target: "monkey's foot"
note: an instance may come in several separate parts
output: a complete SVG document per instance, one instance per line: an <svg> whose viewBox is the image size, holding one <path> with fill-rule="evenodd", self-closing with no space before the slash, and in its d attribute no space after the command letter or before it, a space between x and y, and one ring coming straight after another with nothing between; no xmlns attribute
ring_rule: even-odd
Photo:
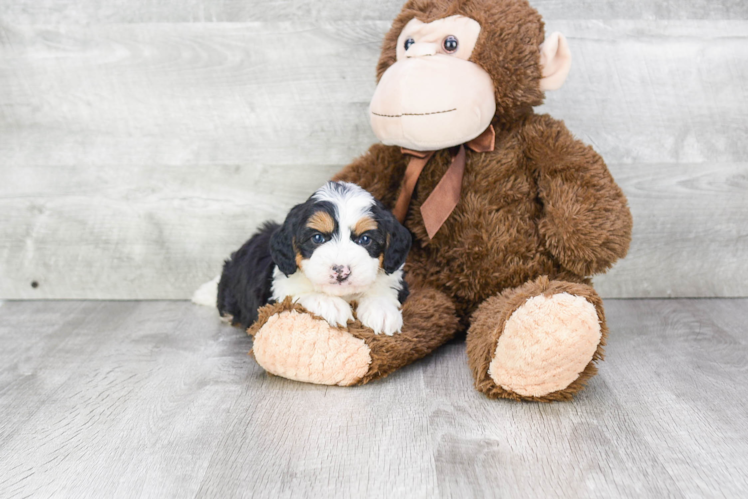
<svg viewBox="0 0 748 500"><path fill-rule="evenodd" d="M370 349L363 339L354 337L345 331L331 326L324 320L313 316L307 312L286 307L280 312L269 317L264 324L254 334L253 353L256 360L264 369L271 373L288 379L317 384L346 386L353 385L360 381L368 371L372 361Z"/></svg>
<svg viewBox="0 0 748 500"><path fill-rule="evenodd" d="M259 319L247 332L254 337L253 354L257 362L270 373L293 380L317 384L347 386L362 384L383 377L404 366L425 356L450 339L457 332L458 325L453 305L445 295L432 289L415 288L402 308L404 325L401 333L392 335L376 334L357 320L348 322L347 327L332 327L323 319L311 314L298 304L294 304L288 299L282 303L264 306L259 312Z"/></svg>
<svg viewBox="0 0 748 500"><path fill-rule="evenodd" d="M602 358L606 332L602 302L592 288L586 285L541 279L489 299L476 311L468 337L468 353L476 380L476 388L492 397L546 401L571 399L596 372L594 362Z"/></svg>

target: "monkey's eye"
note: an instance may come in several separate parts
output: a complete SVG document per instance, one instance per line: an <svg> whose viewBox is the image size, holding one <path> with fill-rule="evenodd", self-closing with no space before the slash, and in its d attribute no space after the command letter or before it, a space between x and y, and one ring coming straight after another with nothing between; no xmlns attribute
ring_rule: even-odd
<svg viewBox="0 0 748 500"><path fill-rule="evenodd" d="M406 52L415 42L416 41L412 38L407 38L404 43L404 48Z"/></svg>
<svg viewBox="0 0 748 500"><path fill-rule="evenodd" d="M368 235L362 235L362 236L358 238L357 243L360 245L365 247L371 244L372 240Z"/></svg>
<svg viewBox="0 0 748 500"><path fill-rule="evenodd" d="M314 244L320 245L326 242L327 240L325 236L323 234L319 233L315 233L312 237L311 239Z"/></svg>
<svg viewBox="0 0 748 500"><path fill-rule="evenodd" d="M451 53L457 51L459 44L458 40L454 35L450 35L445 38L443 43L443 47L446 52Z"/></svg>

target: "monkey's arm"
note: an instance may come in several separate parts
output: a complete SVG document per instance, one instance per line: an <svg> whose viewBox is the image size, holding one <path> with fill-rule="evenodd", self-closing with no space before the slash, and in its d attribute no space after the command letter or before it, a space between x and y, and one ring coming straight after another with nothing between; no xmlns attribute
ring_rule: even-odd
<svg viewBox="0 0 748 500"><path fill-rule="evenodd" d="M401 185L406 166L406 159L399 148L380 144L375 144L363 155L355 160L334 176L332 180L349 182L357 184L368 191L388 208L393 208Z"/></svg>
<svg viewBox="0 0 748 500"><path fill-rule="evenodd" d="M543 214L538 226L548 248L563 266L581 276L589 276L609 269L615 261L625 256L629 247L633 222L626 198L612 177L602 158L590 147L575 139L562 122L557 121L546 115L534 116L524 129L526 155L537 178L539 195L543 205Z"/></svg>

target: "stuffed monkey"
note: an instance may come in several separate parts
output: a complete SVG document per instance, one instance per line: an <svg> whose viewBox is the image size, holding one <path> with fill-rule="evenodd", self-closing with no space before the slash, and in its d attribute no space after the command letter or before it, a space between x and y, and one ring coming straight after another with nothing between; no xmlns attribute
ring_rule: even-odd
<svg viewBox="0 0 748 500"><path fill-rule="evenodd" d="M628 252L633 221L624 194L614 181L601 157L590 147L575 139L562 122L532 110L543 102L545 91L560 88L569 72L572 59L565 38L557 32L545 38L542 17L524 0L409 0L385 37L377 72L378 84L370 106L371 127L381 141L343 170L334 179L359 184L392 209L414 236L405 270L412 294L403 307L404 330L394 336L376 335L354 320L344 328L334 328L289 301L264 307L249 333L254 336L253 355L268 372L295 380L320 384L355 385L381 378L435 350L456 335L467 333L467 356L476 389L493 398L540 401L569 400L596 372L595 362L602 360L607 331L602 301L591 285L591 276L605 271Z"/></svg>

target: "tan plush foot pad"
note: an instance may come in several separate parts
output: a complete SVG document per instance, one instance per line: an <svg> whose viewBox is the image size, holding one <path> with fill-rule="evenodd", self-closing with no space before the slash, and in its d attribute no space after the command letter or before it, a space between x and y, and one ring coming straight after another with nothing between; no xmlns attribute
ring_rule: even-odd
<svg viewBox="0 0 748 500"><path fill-rule="evenodd" d="M499 338L494 357L489 366L489 374L498 385L507 390L524 396L541 397L556 391L563 390L576 380L592 358L601 338L601 329L594 306L582 298L564 292L547 297L542 295L531 298L513 313L505 325L503 334Z"/></svg>
<svg viewBox="0 0 748 500"><path fill-rule="evenodd" d="M311 315L294 311L285 311L269 318L254 336L253 353L258 363L269 372L288 379L324 385L350 386L360 381L367 372L371 363L370 350L364 341L336 328L330 327L328 323Z"/></svg>
<svg viewBox="0 0 748 500"><path fill-rule="evenodd" d="M452 303L445 295L432 289L412 288L411 293L403 308L404 327L402 332L393 336L377 335L357 321L349 322L346 329L331 328L325 321L310 314L300 306L288 300L281 304L268 305L260 309L258 320L247 332L254 337L253 353L258 363L270 373L294 380L327 385L348 385L363 384L386 376L398 369L427 355L454 336L459 326Z"/></svg>
<svg viewBox="0 0 748 500"><path fill-rule="evenodd" d="M601 299L589 285L556 281L541 278L488 300L476 311L468 337L468 358L476 380L476 388L489 396L522 400L545 401L567 400L572 398L596 372L595 362L603 358L603 348L607 334Z"/></svg>

